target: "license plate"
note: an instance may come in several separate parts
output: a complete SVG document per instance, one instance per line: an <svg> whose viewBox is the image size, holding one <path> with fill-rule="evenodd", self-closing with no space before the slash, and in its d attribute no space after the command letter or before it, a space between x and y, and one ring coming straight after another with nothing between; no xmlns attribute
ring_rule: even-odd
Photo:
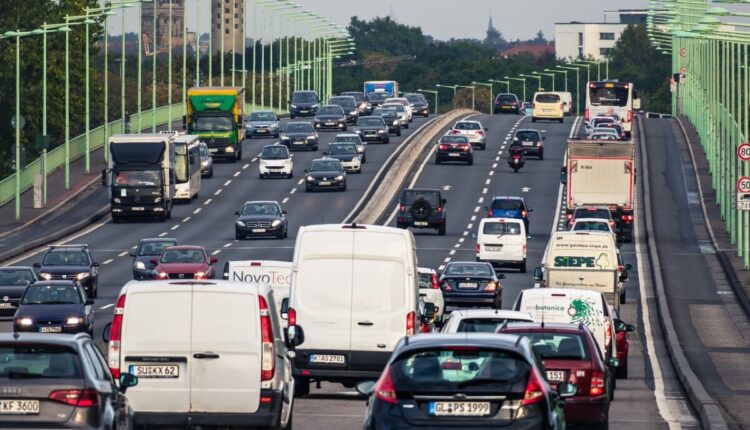
<svg viewBox="0 0 750 430"><path fill-rule="evenodd" d="M495 252L502 251L502 246L486 246L485 249L489 252Z"/></svg>
<svg viewBox="0 0 750 430"><path fill-rule="evenodd" d="M534 144L534 142L528 141L523 141L522 144L524 146L533 146Z"/></svg>
<svg viewBox="0 0 750 430"><path fill-rule="evenodd" d="M429 223L424 221L415 221L414 224L416 226L428 226Z"/></svg>
<svg viewBox="0 0 750 430"><path fill-rule="evenodd" d="M548 113L554 112L552 110L548 109L543 109L543 112Z"/></svg>
<svg viewBox="0 0 750 430"><path fill-rule="evenodd" d="M0 400L0 415L35 415L40 413L40 405L38 400Z"/></svg>
<svg viewBox="0 0 750 430"><path fill-rule="evenodd" d="M429 413L433 416L485 416L490 414L490 402L430 402L429 407Z"/></svg>
<svg viewBox="0 0 750 430"><path fill-rule="evenodd" d="M130 208L134 211L144 211L145 209L145 207L132 207Z"/></svg>
<svg viewBox="0 0 750 430"><path fill-rule="evenodd" d="M296 145L302 145L306 142L302 141L294 141L293 144Z"/></svg>
<svg viewBox="0 0 750 430"><path fill-rule="evenodd" d="M13 307L12 303L8 302L4 302L0 303L0 309L5 308L11 308Z"/></svg>
<svg viewBox="0 0 750 430"><path fill-rule="evenodd" d="M307 113L310 111L306 110L300 110L300 113Z"/></svg>
<svg viewBox="0 0 750 430"><path fill-rule="evenodd" d="M452 157L458 157L462 155L459 153L449 153L449 156Z"/></svg>
<svg viewBox="0 0 750 430"><path fill-rule="evenodd" d="M468 282L460 282L459 284L458 282L458 287L460 288L469 289L467 288L475 289L477 288L477 284L476 283Z"/></svg>
<svg viewBox="0 0 750 430"><path fill-rule="evenodd" d="M42 333L58 333L62 332L62 327L58 326L48 326L44 327L40 327L39 332Z"/></svg>
<svg viewBox="0 0 750 430"><path fill-rule="evenodd" d="M319 354L311 354L309 357L309 362L312 363L338 364L345 364L345 356L341 355Z"/></svg>
<svg viewBox="0 0 750 430"><path fill-rule="evenodd" d="M546 371L547 379L550 382L564 382L564 380L565 376L564 371L548 371L550 370Z"/></svg>
<svg viewBox="0 0 750 430"><path fill-rule="evenodd" d="M330 122L326 122L325 125L330 126L334 125L336 123Z"/></svg>
<svg viewBox="0 0 750 430"><path fill-rule="evenodd" d="M262 228L258 228L256 229L252 229L252 232L255 233L265 233L266 231L266 229Z"/></svg>
<svg viewBox="0 0 750 430"><path fill-rule="evenodd" d="M259 133L268 133L268 130L264 129L257 129L256 131Z"/></svg>
<svg viewBox="0 0 750 430"><path fill-rule="evenodd" d="M218 148L209 148L209 152L212 153L216 153L218 152Z"/></svg>
<svg viewBox="0 0 750 430"><path fill-rule="evenodd" d="M506 109L510 109L510 107L508 106L504 106L501 108Z"/></svg>
<svg viewBox="0 0 750 430"><path fill-rule="evenodd" d="M140 378L179 378L179 365L131 365L129 367L130 373Z"/></svg>

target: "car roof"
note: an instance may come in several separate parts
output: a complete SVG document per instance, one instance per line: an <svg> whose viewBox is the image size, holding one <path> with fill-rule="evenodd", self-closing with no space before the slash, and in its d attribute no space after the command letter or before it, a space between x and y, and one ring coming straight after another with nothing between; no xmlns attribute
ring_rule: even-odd
<svg viewBox="0 0 750 430"><path fill-rule="evenodd" d="M359 138L361 137L357 134L353 133L339 133L341 134L337 134L334 139L340 137L355 137Z"/></svg>
<svg viewBox="0 0 750 430"><path fill-rule="evenodd" d="M175 286L200 285L209 285L218 292L232 292L252 294L254 291L258 291L263 295L267 297L272 288L266 284L262 283L253 283L223 280L196 280L191 279L187 280L156 280L145 282L132 280L126 283L121 289L118 295L134 293L151 292L160 292L165 293L180 292ZM253 286L256 290L249 288Z"/></svg>
<svg viewBox="0 0 750 430"><path fill-rule="evenodd" d="M316 94L316 92L312 90L296 90L298 91L294 91L293 94L296 93L311 93Z"/></svg>
<svg viewBox="0 0 750 430"><path fill-rule="evenodd" d="M84 339L89 337L87 333L66 334L62 333L51 335L43 333L23 332L7 332L3 333L0 333L0 343L14 342L25 343L35 343L57 345L70 345Z"/></svg>
<svg viewBox="0 0 750 430"><path fill-rule="evenodd" d="M480 121L472 120L459 120L454 124L465 123L472 123L481 124Z"/></svg>
<svg viewBox="0 0 750 430"><path fill-rule="evenodd" d="M533 322L516 322L503 327L499 327L497 333L511 331L509 332L521 331L525 332L529 331L542 333L545 332L572 333L584 333L588 330L584 325L580 324L566 323L555 323Z"/></svg>
<svg viewBox="0 0 750 430"><path fill-rule="evenodd" d="M257 110L259 111L255 111L251 112L251 114L256 113L270 113L275 115L275 112L274 112L270 110Z"/></svg>
<svg viewBox="0 0 750 430"><path fill-rule="evenodd" d="M609 211L609 208L605 206L587 205L583 205L575 208L574 211L583 210L591 211L596 210L605 210Z"/></svg>
<svg viewBox="0 0 750 430"><path fill-rule="evenodd" d="M57 285L72 286L77 286L80 284L74 279L70 279L68 280L42 280L34 282L33 285L40 286L38 285L45 286L53 286Z"/></svg>
<svg viewBox="0 0 750 430"><path fill-rule="evenodd" d="M440 193L440 190L438 189L424 188L406 188L402 189L402 192L406 191L423 192L435 192Z"/></svg>
<svg viewBox="0 0 750 430"><path fill-rule="evenodd" d="M524 353L531 350L529 340L521 336L505 334L483 333L431 333L429 334L419 334L402 339L394 352L400 354L413 350L435 347L439 348L443 347L460 346L473 346L494 349L514 351L520 353Z"/></svg>
<svg viewBox="0 0 750 430"><path fill-rule="evenodd" d="M524 201L524 198L519 196L495 196L491 199L494 201L495 200L519 200Z"/></svg>
<svg viewBox="0 0 750 430"><path fill-rule="evenodd" d="M462 318L460 319L471 318L501 318L506 319L527 317L530 321L534 321L532 317L529 313L519 311L495 309L457 309L450 313L452 319L455 316Z"/></svg>
<svg viewBox="0 0 750 430"><path fill-rule="evenodd" d="M525 128L527 129L518 129L517 128L516 133L523 131L525 131L538 132L540 134L544 133L542 131L542 130L535 129L531 129Z"/></svg>
<svg viewBox="0 0 750 430"><path fill-rule="evenodd" d="M174 245L176 246L171 246L164 249L167 250L200 250L205 251L205 250L202 246L192 245Z"/></svg>
<svg viewBox="0 0 750 430"><path fill-rule="evenodd" d="M609 224L610 219L602 218L578 218L573 221L574 223L583 222L599 222Z"/></svg>
<svg viewBox="0 0 750 430"><path fill-rule="evenodd" d="M146 243L157 242L172 241L176 243L177 243L177 239L164 237L165 238L144 238L140 239L139 243Z"/></svg>
<svg viewBox="0 0 750 430"><path fill-rule="evenodd" d="M604 295L600 292L589 290L574 288L530 288L530 289L521 290L520 294L524 295L537 296L550 296L554 294L574 294L579 296L584 295L592 297L600 298ZM602 232L600 233L609 235L611 233Z"/></svg>
<svg viewBox="0 0 750 430"><path fill-rule="evenodd" d="M322 157L320 158L316 158L311 160L310 163L317 161L334 161L338 162L339 160L334 158Z"/></svg>
<svg viewBox="0 0 750 430"><path fill-rule="evenodd" d="M247 201L243 204L245 205L250 204L274 204L278 205L280 204L276 201L268 200L256 200L252 201Z"/></svg>
<svg viewBox="0 0 750 430"><path fill-rule="evenodd" d="M341 106L340 105L332 104L325 104L319 107L322 107L320 108L328 107L332 107L341 108Z"/></svg>
<svg viewBox="0 0 750 430"><path fill-rule="evenodd" d="M29 266L2 266L4 267L0 267L0 270L32 270L33 272L33 267Z"/></svg>
<svg viewBox="0 0 750 430"><path fill-rule="evenodd" d="M429 274L436 274L436 272L433 268L418 267L418 273Z"/></svg>

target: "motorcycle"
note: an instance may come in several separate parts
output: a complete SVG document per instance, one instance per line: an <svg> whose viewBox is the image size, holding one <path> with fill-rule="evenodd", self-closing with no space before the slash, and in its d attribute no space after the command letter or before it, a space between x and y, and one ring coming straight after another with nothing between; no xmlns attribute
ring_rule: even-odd
<svg viewBox="0 0 750 430"><path fill-rule="evenodd" d="M514 170L514 173L517 173L519 169L520 169L524 166L525 162L526 161L522 159L522 154L514 154L509 158L508 159L508 163L510 167Z"/></svg>

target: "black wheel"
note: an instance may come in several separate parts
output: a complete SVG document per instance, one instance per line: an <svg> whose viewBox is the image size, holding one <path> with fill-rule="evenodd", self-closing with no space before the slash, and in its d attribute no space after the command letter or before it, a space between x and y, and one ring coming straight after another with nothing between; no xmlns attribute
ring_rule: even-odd
<svg viewBox="0 0 750 430"><path fill-rule="evenodd" d="M527 265L526 260L525 258L519 266L519 269L520 273L526 273L527 271Z"/></svg>
<svg viewBox="0 0 750 430"><path fill-rule="evenodd" d="M494 307L496 309L502 309L502 296L500 295L498 295L495 300Z"/></svg>
<svg viewBox="0 0 750 430"><path fill-rule="evenodd" d="M397 136L401 136L401 129L399 129L396 134Z"/></svg>
<svg viewBox="0 0 750 430"><path fill-rule="evenodd" d="M564 122L564 118L560 118L559 121L559 123L563 123Z"/></svg>
<svg viewBox="0 0 750 430"><path fill-rule="evenodd" d="M319 148L318 148L317 144L312 150L312 151L317 152Z"/></svg>
<svg viewBox="0 0 750 430"><path fill-rule="evenodd" d="M517 173L519 169L518 167L513 167L514 173Z"/></svg>
<svg viewBox="0 0 750 430"><path fill-rule="evenodd" d="M306 192L310 192L312 191L311 188L312 187L310 187L307 185L306 184L305 190Z"/></svg>
<svg viewBox="0 0 750 430"><path fill-rule="evenodd" d="M292 120L296 118L296 116L292 114L290 114L290 119L292 119Z"/></svg>
<svg viewBox="0 0 750 430"><path fill-rule="evenodd" d="M617 367L616 374L616 379L627 379L628 377L628 365L627 367L628 362L627 360L623 360L625 361L619 364L621 365Z"/></svg>
<svg viewBox="0 0 750 430"><path fill-rule="evenodd" d="M246 134L245 136L245 140L246 139L250 140L252 137L252 135L250 135Z"/></svg>
<svg viewBox="0 0 750 430"><path fill-rule="evenodd" d="M342 192L347 190L347 187L346 182L343 186L343 188L341 190Z"/></svg>
<svg viewBox="0 0 750 430"><path fill-rule="evenodd" d="M443 236L445 236L446 232L446 224L444 223L442 224L440 224L437 230L438 230L438 235Z"/></svg>
<svg viewBox="0 0 750 430"><path fill-rule="evenodd" d="M366 163L366 154L363 154L362 162L363 164Z"/></svg>
<svg viewBox="0 0 750 430"><path fill-rule="evenodd" d="M408 227L404 224L400 223L397 222L396 227L400 229L405 229Z"/></svg>
<svg viewBox="0 0 750 430"><path fill-rule="evenodd" d="M390 138L388 137L384 140L384 144L389 144L390 142Z"/></svg>
<svg viewBox="0 0 750 430"><path fill-rule="evenodd" d="M480 147L481 150L485 150L486 148L486 144L481 144Z"/></svg>
<svg viewBox="0 0 750 430"><path fill-rule="evenodd" d="M214 173L213 166L212 166L209 171L209 174L207 176L208 178L212 178L214 175Z"/></svg>
<svg viewBox="0 0 750 430"><path fill-rule="evenodd" d="M532 121L533 123L537 122L537 119L533 117L532 116Z"/></svg>
<svg viewBox="0 0 750 430"><path fill-rule="evenodd" d="M620 295L620 303L622 304L626 304L627 302L626 293L626 289L624 286L623 289Z"/></svg>
<svg viewBox="0 0 750 430"><path fill-rule="evenodd" d="M408 123L404 125L403 128L405 129L409 129L409 123L407 122Z"/></svg>
<svg viewBox="0 0 750 430"><path fill-rule="evenodd" d="M266 177L261 173L259 173L259 179L263 179Z"/></svg>
<svg viewBox="0 0 750 430"><path fill-rule="evenodd" d="M293 171L291 171L287 176L287 178L293 178L294 176Z"/></svg>
<svg viewBox="0 0 750 430"><path fill-rule="evenodd" d="M114 225L114 223L119 223L121 222L120 218L116 216L112 216L111 218Z"/></svg>
<svg viewBox="0 0 750 430"><path fill-rule="evenodd" d="M276 138L279 138L279 133L278 132L273 135L275 139Z"/></svg>
<svg viewBox="0 0 750 430"><path fill-rule="evenodd" d="M288 231L286 228L284 231L283 238L285 238L283 239L288 238Z"/></svg>
<svg viewBox="0 0 750 430"><path fill-rule="evenodd" d="M294 397L297 398L303 397L309 395L310 391L310 383L309 378L295 377L295 382Z"/></svg>

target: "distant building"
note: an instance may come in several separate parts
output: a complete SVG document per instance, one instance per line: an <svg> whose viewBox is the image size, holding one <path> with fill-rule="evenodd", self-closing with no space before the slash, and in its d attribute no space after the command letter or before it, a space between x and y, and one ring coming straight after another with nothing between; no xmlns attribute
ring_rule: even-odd
<svg viewBox="0 0 750 430"><path fill-rule="evenodd" d="M604 11L604 22L572 22L555 24L555 52L557 58L577 58L592 57L596 59L601 59L607 56L616 43L624 29L631 24L644 24L647 14L647 10L618 10L618 11Z"/></svg>
<svg viewBox="0 0 750 430"><path fill-rule="evenodd" d="M223 41L223 52L227 53L232 52L233 48L238 53L242 52L242 44L244 32L244 0L212 0L211 5L211 43L213 52L222 51L222 39Z"/></svg>
<svg viewBox="0 0 750 430"><path fill-rule="evenodd" d="M524 43L516 43L500 52L500 56L503 58L518 54L528 54L536 57L540 57L555 53L555 42L551 42L546 44L531 43L528 42Z"/></svg>
<svg viewBox="0 0 750 430"><path fill-rule="evenodd" d="M183 44L182 38L185 9L185 0L152 0L152 2L142 3L141 27L143 40L144 52L148 55L154 52L161 53L169 51L169 37L170 3L171 5L172 33L171 43L172 49ZM156 35L153 34L155 16L156 18Z"/></svg>

